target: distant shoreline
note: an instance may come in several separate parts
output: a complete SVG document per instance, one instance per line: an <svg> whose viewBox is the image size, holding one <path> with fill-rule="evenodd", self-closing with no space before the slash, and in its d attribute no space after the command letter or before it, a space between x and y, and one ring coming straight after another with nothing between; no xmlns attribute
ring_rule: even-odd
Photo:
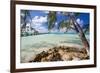
<svg viewBox="0 0 100 73"><path fill-rule="evenodd" d="M47 34L76 34L77 36L77 33L73 32L69 33L71 32L62 32L64 33L60 32L57 32L53 33L55 32L51 32L49 33L40 33L36 35L27 35L30 36L35 36ZM91 33L85 33L85 35L89 35ZM26 36L20 36L23 37L28 37Z"/></svg>

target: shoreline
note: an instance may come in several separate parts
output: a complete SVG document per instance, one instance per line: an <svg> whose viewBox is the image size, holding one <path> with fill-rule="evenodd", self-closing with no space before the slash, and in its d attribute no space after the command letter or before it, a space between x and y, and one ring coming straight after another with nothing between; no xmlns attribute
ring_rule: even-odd
<svg viewBox="0 0 100 73"><path fill-rule="evenodd" d="M37 55L43 52L48 52L51 48L51 50L55 48L61 47L65 48L63 47L68 48L66 47L73 48L78 48L76 49L80 50L84 47L83 46L75 44L63 43L65 44L57 44L56 46L52 47L47 47L35 49L31 49L31 51L30 52L24 51L21 52L21 63L26 63L36 58ZM33 51L32 52L32 50L33 50ZM26 52L26 53L25 54L25 52Z"/></svg>

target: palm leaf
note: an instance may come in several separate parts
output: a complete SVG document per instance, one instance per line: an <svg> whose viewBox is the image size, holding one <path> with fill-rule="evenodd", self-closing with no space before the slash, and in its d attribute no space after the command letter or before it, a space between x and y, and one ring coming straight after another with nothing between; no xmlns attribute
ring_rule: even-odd
<svg viewBox="0 0 100 73"><path fill-rule="evenodd" d="M63 28L67 28L67 30L74 29L72 23L72 21L70 20L64 20L60 22L59 25L58 29Z"/></svg>
<svg viewBox="0 0 100 73"><path fill-rule="evenodd" d="M54 11L50 11L48 14L48 19L47 17L48 21L48 28L49 30L53 28L55 25L56 20L57 20L56 16L56 12Z"/></svg>

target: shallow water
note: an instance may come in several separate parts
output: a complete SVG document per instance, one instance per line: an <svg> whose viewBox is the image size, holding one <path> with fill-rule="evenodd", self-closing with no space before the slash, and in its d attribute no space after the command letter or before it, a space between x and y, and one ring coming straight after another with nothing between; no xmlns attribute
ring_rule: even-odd
<svg viewBox="0 0 100 73"><path fill-rule="evenodd" d="M21 37L21 59L23 63L23 59L25 62L26 59L24 58L30 59L31 57L31 55L35 55L41 51L43 50L47 50L43 48L50 48L58 45L59 44L71 44L78 45L82 46L82 43L78 35L76 34L42 34L40 35L36 35L24 37ZM86 37L88 40L89 42L89 35L86 35ZM42 48L44 49L39 49Z"/></svg>
<svg viewBox="0 0 100 73"><path fill-rule="evenodd" d="M82 45L81 41L78 35L76 34L44 34L42 35L36 35L24 37L21 37L21 49L26 49L33 48L37 48L46 47L55 46L60 43L71 43L75 44ZM89 42L89 35L86 35L86 36Z"/></svg>

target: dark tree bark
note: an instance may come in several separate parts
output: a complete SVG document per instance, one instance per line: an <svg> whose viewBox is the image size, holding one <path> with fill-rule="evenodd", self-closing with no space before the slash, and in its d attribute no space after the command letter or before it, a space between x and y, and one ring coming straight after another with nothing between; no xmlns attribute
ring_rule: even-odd
<svg viewBox="0 0 100 73"><path fill-rule="evenodd" d="M73 22L73 24L77 33L78 33L81 40L84 46L84 50L85 48L88 54L89 52L89 44L82 29L78 23L77 22L74 16L73 15L69 15Z"/></svg>

